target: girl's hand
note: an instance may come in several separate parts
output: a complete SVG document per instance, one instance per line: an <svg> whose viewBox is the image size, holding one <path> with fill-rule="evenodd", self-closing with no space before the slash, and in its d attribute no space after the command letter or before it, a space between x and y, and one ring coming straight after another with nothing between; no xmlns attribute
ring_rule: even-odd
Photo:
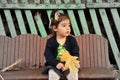
<svg viewBox="0 0 120 80"><path fill-rule="evenodd" d="M57 69L61 69L65 66L61 63L58 63L56 66Z"/></svg>
<svg viewBox="0 0 120 80"><path fill-rule="evenodd" d="M62 69L62 71L69 70L67 69L69 68L64 66Z"/></svg>

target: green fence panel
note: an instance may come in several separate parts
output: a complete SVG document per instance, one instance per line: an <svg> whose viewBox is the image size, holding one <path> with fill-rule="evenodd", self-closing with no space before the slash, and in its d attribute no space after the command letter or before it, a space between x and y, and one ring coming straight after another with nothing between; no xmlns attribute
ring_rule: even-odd
<svg viewBox="0 0 120 80"><path fill-rule="evenodd" d="M92 21L94 29L95 29L95 33L99 35L102 35L99 23L98 22L97 16L95 10L96 9L91 9L89 10Z"/></svg>
<svg viewBox="0 0 120 80"><path fill-rule="evenodd" d="M110 45L114 54L114 56L116 60L119 70L120 68L120 59L118 55L119 55L119 50L115 41L111 28L107 17L106 13L104 9L99 9L100 14L104 25L104 27L106 31L108 38L108 39L110 43Z"/></svg>
<svg viewBox="0 0 120 80"><path fill-rule="evenodd" d="M76 21L74 14L72 10L67 10L69 16L71 20L72 27L73 31L76 36L80 35L80 32L77 24ZM68 4L69 2L69 0L64 0L65 4Z"/></svg>
<svg viewBox="0 0 120 80"><path fill-rule="evenodd" d="M83 10L78 10L78 12L80 20L84 34L89 34L90 33L88 29L88 26L86 20L85 15Z"/></svg>
<svg viewBox="0 0 120 80"><path fill-rule="evenodd" d="M10 31L10 35L13 37L15 37L17 34L16 33L14 24L12 18L10 11L11 10L4 10L4 12L8 25ZM3 4L7 4L7 0L1 0L2 5Z"/></svg>
<svg viewBox="0 0 120 80"><path fill-rule="evenodd" d="M25 10L25 14L28 22L28 24L30 28L31 33L34 34L38 34L36 28L32 14L30 10ZM26 0L22 0L22 3L28 3L28 1Z"/></svg>
<svg viewBox="0 0 120 80"><path fill-rule="evenodd" d="M26 34L27 32L25 26L25 24L23 20L23 17L20 10L15 10L15 12L17 19L19 27L21 34Z"/></svg>
<svg viewBox="0 0 120 80"><path fill-rule="evenodd" d="M21 10L15 10L15 13L19 27L21 35L22 34L26 34L27 32L25 27L25 23L24 23L22 15ZM17 4L18 4L18 0L12 0L12 3Z"/></svg>
<svg viewBox="0 0 120 80"><path fill-rule="evenodd" d="M30 30L32 34L38 34L36 28L33 18L32 14L30 10L25 10L25 12L29 26Z"/></svg>
<svg viewBox="0 0 120 80"><path fill-rule="evenodd" d="M74 14L72 10L69 10L67 11L69 16L71 20L72 27L73 31L76 36L80 35L80 32L75 18Z"/></svg>
<svg viewBox="0 0 120 80"><path fill-rule="evenodd" d="M110 9L112 15L116 28L119 35L120 38L120 19L117 9Z"/></svg>
<svg viewBox="0 0 120 80"><path fill-rule="evenodd" d="M112 32L108 18L106 13L105 9L99 9L99 11L103 24L107 34L109 42L110 42L110 45L111 47L115 58L119 69L120 69L120 61L119 54L120 56L119 52L120 52L117 46L114 36ZM102 1L98 0L96 0L97 2L102 3Z"/></svg>
<svg viewBox="0 0 120 80"><path fill-rule="evenodd" d="M47 35L45 28L45 26L44 26L39 13L37 13L36 17L35 15L35 20L37 24L37 25L42 37L46 37Z"/></svg>
<svg viewBox="0 0 120 80"><path fill-rule="evenodd" d="M84 34L89 34L88 26L86 20L85 16L84 11L83 9L79 10L78 9L78 13L80 20L81 24ZM79 0L75 0L76 5L77 4L81 4L81 1ZM80 27L79 25L78 27Z"/></svg>
<svg viewBox="0 0 120 80"><path fill-rule="evenodd" d="M1 16L0 14L0 35L6 35L3 23Z"/></svg>
<svg viewBox="0 0 120 80"><path fill-rule="evenodd" d="M98 22L97 16L95 10L96 9L89 9L90 15L92 20L93 26L95 30L95 33L99 35L102 35L100 28L100 26ZM87 3L92 3L94 1L92 0L87 0Z"/></svg>
<svg viewBox="0 0 120 80"><path fill-rule="evenodd" d="M17 35L14 24L10 11L11 10L4 10L5 16L7 20L8 26L12 37L16 37Z"/></svg>

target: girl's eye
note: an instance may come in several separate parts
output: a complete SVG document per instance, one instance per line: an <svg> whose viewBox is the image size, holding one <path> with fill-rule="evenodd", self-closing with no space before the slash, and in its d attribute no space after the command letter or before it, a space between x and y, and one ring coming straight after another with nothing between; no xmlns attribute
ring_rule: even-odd
<svg viewBox="0 0 120 80"><path fill-rule="evenodd" d="M71 25L67 26L70 27L71 27Z"/></svg>
<svg viewBox="0 0 120 80"><path fill-rule="evenodd" d="M61 25L64 27L66 27L66 25Z"/></svg>
<svg viewBox="0 0 120 80"><path fill-rule="evenodd" d="M61 26L66 27L70 27L72 25L68 24L61 24Z"/></svg>
<svg viewBox="0 0 120 80"><path fill-rule="evenodd" d="M66 27L66 25L63 25L63 27Z"/></svg>

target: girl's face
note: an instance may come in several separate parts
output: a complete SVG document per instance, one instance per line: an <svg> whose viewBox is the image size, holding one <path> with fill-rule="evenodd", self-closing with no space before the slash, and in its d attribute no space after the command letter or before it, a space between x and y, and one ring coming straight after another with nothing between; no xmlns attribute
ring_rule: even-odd
<svg viewBox="0 0 120 80"><path fill-rule="evenodd" d="M62 21L58 24L57 28L55 25L53 29L55 31L58 36L65 37L69 35L70 35L71 30L70 25L70 20L68 19L66 19Z"/></svg>

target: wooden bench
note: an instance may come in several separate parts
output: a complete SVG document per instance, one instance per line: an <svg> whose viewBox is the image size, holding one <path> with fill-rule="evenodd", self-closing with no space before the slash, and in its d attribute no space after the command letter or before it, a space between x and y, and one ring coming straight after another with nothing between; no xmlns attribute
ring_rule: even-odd
<svg viewBox="0 0 120 80"><path fill-rule="evenodd" d="M120 40L120 18L119 13L120 15L119 7L120 9L119 3L120 5L120 0L0 0L0 35L10 36L11 37L15 37L22 34L25 34L29 33L34 34L38 34L43 37L46 37L49 33L49 28L48 28L50 17L51 11L54 9L58 9L60 12L68 14L71 20L72 34L74 34L76 36L83 34L98 34L103 36L108 39L109 46L110 58L111 63L117 66L117 70L118 68L120 71Z"/></svg>
<svg viewBox="0 0 120 80"><path fill-rule="evenodd" d="M21 35L14 38L12 38L4 36L0 36L0 68L2 69L10 65L15 62L16 59L21 59L22 57L23 61L20 64L16 65L12 70L1 73L1 74L5 80L48 80L48 75L41 74L44 66L45 61L44 56L44 52L46 41L49 37L43 38L37 35L33 34L23 34L25 35ZM100 79L114 79L114 75L112 74L112 70L109 69L110 65L108 55L108 44L107 39L106 39L101 36L93 34L89 34L87 35L75 36L80 48L80 53L81 69L79 75L79 79ZM17 70L14 69L18 68L17 69Z"/></svg>

